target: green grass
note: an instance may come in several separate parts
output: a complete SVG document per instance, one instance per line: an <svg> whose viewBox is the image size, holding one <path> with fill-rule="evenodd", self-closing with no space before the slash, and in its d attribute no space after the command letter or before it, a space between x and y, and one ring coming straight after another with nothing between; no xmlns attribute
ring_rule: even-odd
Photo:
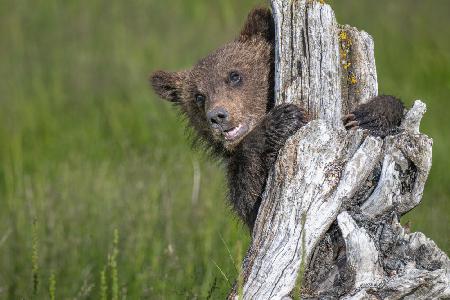
<svg viewBox="0 0 450 300"><path fill-rule="evenodd" d="M248 234L227 208L225 202L225 186L221 166L191 148L183 126L172 107L156 98L148 87L147 78L150 71L157 69L177 69L186 67L236 34L250 8L262 1L111 0L107 1L0 0L0 299L67 299L142 298L152 299L223 298L230 286L222 273L231 281L237 279L237 263L248 245ZM448 252L450 248L449 233L450 197L449 150L450 48L450 21L446 15L450 8L449 1L361 1L340 0L331 2L341 23L349 23L371 33L375 37L377 64L381 92L398 95L410 104L417 97L427 102L429 110L423 122L423 131L435 139L433 166L421 206L404 218L412 220L413 229L423 231ZM199 169L200 187L198 197L194 192L194 171Z"/></svg>

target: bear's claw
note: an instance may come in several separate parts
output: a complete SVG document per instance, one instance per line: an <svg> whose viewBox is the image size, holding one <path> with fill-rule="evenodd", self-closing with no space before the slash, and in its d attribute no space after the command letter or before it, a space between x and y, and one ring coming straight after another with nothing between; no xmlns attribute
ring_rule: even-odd
<svg viewBox="0 0 450 300"><path fill-rule="evenodd" d="M354 129L355 129L359 128L359 124L360 125L358 121L354 120L356 121L351 121L347 123L344 125L347 130Z"/></svg>
<svg viewBox="0 0 450 300"><path fill-rule="evenodd" d="M348 114L342 117L341 119L344 123L345 124L349 122L350 121L354 121L356 118L354 114L353 113L349 113L351 114Z"/></svg>

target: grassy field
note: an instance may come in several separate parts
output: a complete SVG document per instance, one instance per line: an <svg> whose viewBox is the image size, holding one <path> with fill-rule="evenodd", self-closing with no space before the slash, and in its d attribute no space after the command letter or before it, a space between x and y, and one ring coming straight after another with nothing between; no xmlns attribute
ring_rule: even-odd
<svg viewBox="0 0 450 300"><path fill-rule="evenodd" d="M0 0L0 299L187 299L223 298L237 274L236 267L248 245L248 233L224 205L225 189L221 166L189 147L184 128L172 107L158 100L148 87L147 78L150 71L161 68L177 69L189 66L202 56L235 36L249 9L262 1L111 0L67 1L45 0ZM429 109L424 119L422 131L434 138L433 167L421 206L403 218L412 220L412 229L423 231L449 254L450 248L450 178L449 173L450 111L450 2L445 0L424 1L412 0L384 1L340 0L331 2L341 23L348 23L368 31L375 39L380 92L398 95L410 105L415 98L424 99Z"/></svg>

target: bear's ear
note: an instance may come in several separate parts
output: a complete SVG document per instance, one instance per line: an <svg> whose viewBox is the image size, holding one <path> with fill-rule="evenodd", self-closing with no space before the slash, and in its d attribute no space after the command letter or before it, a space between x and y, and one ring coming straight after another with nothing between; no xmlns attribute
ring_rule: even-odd
<svg viewBox="0 0 450 300"><path fill-rule="evenodd" d="M250 12L248 16L245 24L242 30L238 39L240 41L246 41L251 39L255 36L260 36L270 42L274 41L274 23L271 11L267 8L255 8Z"/></svg>
<svg viewBox="0 0 450 300"><path fill-rule="evenodd" d="M150 75L150 82L155 92L162 98L168 100L172 102L181 102L182 98L181 97L182 88L184 81L184 72L175 72L157 71Z"/></svg>

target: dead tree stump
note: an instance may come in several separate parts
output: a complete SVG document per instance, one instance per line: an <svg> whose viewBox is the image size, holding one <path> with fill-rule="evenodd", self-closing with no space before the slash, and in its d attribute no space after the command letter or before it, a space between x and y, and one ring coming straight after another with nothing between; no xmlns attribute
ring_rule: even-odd
<svg viewBox="0 0 450 300"><path fill-rule="evenodd" d="M243 263L241 278L228 298L259 299L287 299L299 296L305 299L442 299L450 296L450 259L433 242L421 233L409 233L399 224L399 218L419 204L431 165L432 140L419 132L420 121L427 107L418 99L406 114L400 133L383 139L370 136L361 130L346 132L342 126L341 117L363 102L376 95L378 90L373 41L369 34L352 27L338 25L332 8L322 1L304 0L271 0L276 30L276 103L295 103L303 106L315 119L295 134L280 152L275 166L269 176L249 248Z"/></svg>

